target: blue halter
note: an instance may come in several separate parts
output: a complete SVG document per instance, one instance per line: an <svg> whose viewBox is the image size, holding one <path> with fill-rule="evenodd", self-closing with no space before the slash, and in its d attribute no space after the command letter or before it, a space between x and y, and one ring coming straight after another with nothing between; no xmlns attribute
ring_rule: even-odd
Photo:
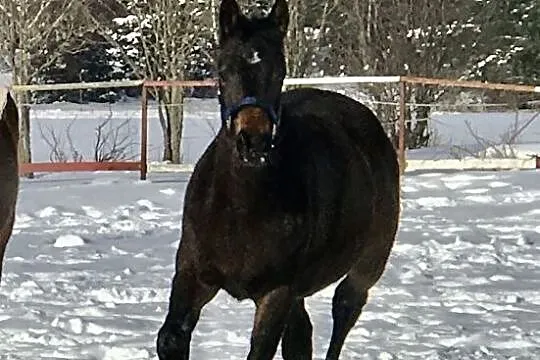
<svg viewBox="0 0 540 360"><path fill-rule="evenodd" d="M221 101L221 118L224 123L230 119L236 116L243 107L248 106L254 106L258 107L262 109L267 113L271 120L274 125L277 125L279 121L278 115L272 106L259 100L255 97L248 96L241 99L239 103L235 104L228 108Z"/></svg>

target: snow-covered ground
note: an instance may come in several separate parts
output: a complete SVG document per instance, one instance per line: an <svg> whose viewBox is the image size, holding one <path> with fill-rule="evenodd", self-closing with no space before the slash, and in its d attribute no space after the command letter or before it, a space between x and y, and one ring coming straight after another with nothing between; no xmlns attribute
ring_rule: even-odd
<svg viewBox="0 0 540 360"><path fill-rule="evenodd" d="M474 113L432 112L429 122L429 129L435 134L433 138L435 144L431 147L408 151L407 158L413 160L428 160L457 159L474 157L499 158L501 153L508 157L528 158L532 155L540 154L540 118L537 111L520 111L518 118L514 112ZM95 129L99 124L109 120L105 129L108 135L120 127L119 138L128 135L130 139L126 155L139 157L141 105L139 101L131 100L114 104L83 104L61 103L35 105L31 107L31 139L34 162L50 161L52 137L53 133L57 139L57 147L67 155L68 160L72 160L68 133L73 139L73 146L85 159L92 162L96 140ZM219 128L220 120L217 100L188 98L184 105L184 136L182 145L183 163L194 165ZM159 123L157 106L151 102L149 109L149 144L148 157L151 162L160 160L162 152L162 137ZM509 147L503 139L522 127L524 128ZM482 145L473 137L466 123L486 143ZM531 123L524 127L532 119Z"/></svg>
<svg viewBox="0 0 540 360"><path fill-rule="evenodd" d="M120 140L128 136L130 141L125 141L122 145L127 145L125 154L131 157L139 158L140 154L141 103L135 99L113 104L89 104L59 103L32 105L31 110L31 140L33 162L50 162L51 148L56 147L65 153L69 161L73 161L70 137L76 151L88 161L94 161L94 151L97 137L96 132L98 125L105 123L104 132L105 136L109 135L106 141L110 145L116 131ZM219 128L221 122L218 110L218 103L216 99L200 99L190 98L185 100L184 109L184 134L182 146L183 162L194 165ZM162 155L162 134L159 121L158 108L154 102L150 102L148 112L149 131L148 136L148 160L153 161L160 160Z"/></svg>
<svg viewBox="0 0 540 360"><path fill-rule="evenodd" d="M523 110L518 112L440 112L436 111L431 113L428 124L429 128L432 133L432 140L433 145L428 148L416 149L408 152L408 159L421 160L460 159L469 158L529 158L533 155L540 155L540 112L532 110Z"/></svg>
<svg viewBox="0 0 540 360"><path fill-rule="evenodd" d="M15 232L8 247L0 293L0 359L38 359L123 360L155 359L155 337L165 315L179 236L183 196L189 173L151 174L148 181L139 182L137 173L39 174L36 179L22 181ZM407 172L403 185L403 212L398 240L384 276L375 288L360 320L349 336L342 357L348 359L452 360L457 359L534 359L540 352L540 175L535 170L516 172ZM49 161L49 148L42 138L39 125L46 135L51 128L58 135L64 152L70 153L66 130L69 123L77 151L92 160L95 126L110 117L113 127L129 120L122 131L135 136L130 151L138 156L140 103L129 101L112 105L49 104L32 107L32 141L34 161ZM204 310L193 339L192 359L243 359L247 353L254 306L249 302L238 302L221 292ZM216 100L189 99L185 105L184 161L194 164L220 125ZM308 305L314 326L314 344L316 359L323 358L331 331L332 286L309 299ZM446 133L456 145L471 142L462 118L449 122L435 113L440 139ZM156 108L150 107L149 159L158 161L161 151L161 136ZM444 159L452 156L444 146L408 153L408 159ZM525 154L538 153L538 127L529 127L518 150ZM497 131L507 129L514 118L499 121ZM475 127L487 125L481 116L472 122Z"/></svg>
<svg viewBox="0 0 540 360"><path fill-rule="evenodd" d="M25 359L132 360L155 359L155 337L165 315L179 234L183 196L189 174L151 174L148 181L140 182L135 173L48 174L22 183L14 235L8 247L0 296L0 359ZM528 360L538 358L540 349L540 173L534 171L502 172L409 173L403 181L403 211L398 239L383 278L374 288L360 320L349 335L342 359L466 360L471 359L501 359ZM224 293L220 293L203 311L192 342L192 359L246 359L254 306L249 302L237 302ZM308 309L314 324L314 349L316 359L322 359L328 344L331 328L330 304L334 285L308 299Z"/></svg>

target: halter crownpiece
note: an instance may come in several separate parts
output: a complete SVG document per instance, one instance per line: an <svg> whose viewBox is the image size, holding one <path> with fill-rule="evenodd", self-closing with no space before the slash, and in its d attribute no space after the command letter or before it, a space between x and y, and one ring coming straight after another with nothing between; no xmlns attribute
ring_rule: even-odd
<svg viewBox="0 0 540 360"><path fill-rule="evenodd" d="M254 97L247 96L241 99L239 103L235 104L228 108L221 101L221 113L222 121L225 122L235 117L240 111L243 107L250 106L254 106L258 107L262 109L267 113L271 120L274 125L278 125L279 119L278 115L273 107L266 103L261 101Z"/></svg>

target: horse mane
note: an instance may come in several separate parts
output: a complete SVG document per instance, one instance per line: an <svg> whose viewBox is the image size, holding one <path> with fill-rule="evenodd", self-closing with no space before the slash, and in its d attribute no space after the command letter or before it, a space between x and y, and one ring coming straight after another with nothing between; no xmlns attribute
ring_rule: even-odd
<svg viewBox="0 0 540 360"><path fill-rule="evenodd" d="M4 109L7 103L8 98L9 94L9 89L4 87L0 87L0 114L3 114Z"/></svg>
<svg viewBox="0 0 540 360"><path fill-rule="evenodd" d="M18 146L19 136L19 121L18 110L14 99L8 87L0 87L0 138L4 139L9 135L16 151Z"/></svg>

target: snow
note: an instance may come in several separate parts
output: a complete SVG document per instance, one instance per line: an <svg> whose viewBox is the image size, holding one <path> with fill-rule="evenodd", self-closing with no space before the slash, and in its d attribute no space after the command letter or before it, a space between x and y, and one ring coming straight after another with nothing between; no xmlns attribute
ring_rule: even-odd
<svg viewBox="0 0 540 360"><path fill-rule="evenodd" d="M35 179L22 179L14 233L7 250L0 295L0 358L13 359L39 358L92 360L155 359L155 339L166 312L180 232L184 193L190 173L150 173L148 181L139 181L137 172L97 173L37 174ZM342 357L348 359L452 360L457 359L532 359L540 350L540 185L536 170L496 172L424 170L407 172L402 183L402 214L398 238L384 275L372 291L361 318L348 337ZM117 124L129 120L126 130L138 136L140 127L140 102L127 101L110 107L96 104L80 105L60 103L32 106L32 144L34 161L49 161L49 150L39 134L39 123L62 134L74 119L72 130L77 150L87 158L93 154L94 128L107 117ZM249 302L237 302L222 291L203 311L192 341L192 359L245 359L255 307ZM216 100L188 99L185 105L184 161L192 165L203 152L220 124ZM331 332L331 300L336 283L308 299L306 303L314 325L314 358L323 359ZM451 142L467 145L471 140L460 114L436 114L440 137L451 136ZM485 133L493 138L513 124L515 117L489 113L489 125L481 115L472 119L473 128L484 125ZM152 103L149 112L149 159L154 162L160 159L161 136L156 108ZM446 145L408 152L408 159L447 159L452 156ZM540 150L535 142L536 122L515 147L523 157ZM64 150L69 153L68 141L64 138ZM138 155L137 140L131 150Z"/></svg>
<svg viewBox="0 0 540 360"><path fill-rule="evenodd" d="M120 360L156 359L155 338L166 312L176 249L178 245L184 194L189 173L151 174L148 181L139 181L136 173L97 173L39 175L36 179L22 181L14 235L8 247L0 296L0 352L7 359L49 358L53 359ZM344 359L532 359L540 349L540 192L539 173L535 170L498 172L427 172L405 175L402 186L403 210L398 238L383 277L373 289L360 320L351 332L343 352ZM193 337L192 359L244 359L247 353L254 310L252 302L237 302L222 291L204 309ZM307 305L314 327L314 354L316 359L323 359L331 331L331 301L334 284L308 299Z"/></svg>
<svg viewBox="0 0 540 360"><path fill-rule="evenodd" d="M488 159L501 160L493 168L516 167L520 168L527 167L534 155L540 155L540 144L538 137L540 130L540 119L535 111L520 111L516 117L516 112L444 112L434 111L430 114L429 129L434 132L433 145L427 148L407 150L407 160L429 160L428 166L442 166L432 161L445 160L444 168L448 168L449 160L456 160L459 165L452 165L451 168L459 167L462 160L472 161L474 169L479 167L474 160L484 162ZM61 103L32 105L31 110L31 138L34 162L50 162L51 147L44 140L44 136L51 139L51 129L58 138L59 149L69 158L72 152L68 135L77 140L73 142L77 153L82 155L85 160L93 161L96 140L95 129L102 122L111 120L105 129L119 130L119 138L128 135L132 140L128 147L127 155L139 158L141 102L129 100L110 105L90 104L73 104ZM192 165L196 162L220 127L220 117L217 99L207 99L187 98L183 106L184 114L184 135L182 145L183 163ZM162 138L157 105L150 101L149 108L148 160L154 163L159 162L162 154ZM367 96L350 87L320 86L341 92L369 104ZM509 146L505 141L506 138L533 118L533 120ZM485 141L484 145L474 138L467 124ZM512 161L505 163L510 157L524 161L520 162ZM74 133L87 134L87 136L78 136Z"/></svg>
<svg viewBox="0 0 540 360"><path fill-rule="evenodd" d="M442 159L493 158L508 158L529 159L534 155L540 154L540 144L538 136L540 132L540 119L537 111L524 110L517 112L449 112L435 111L430 114L429 127L433 134L433 147L412 150L408 151L408 159ZM508 139L518 131L520 135L509 144ZM480 140L474 137L478 136Z"/></svg>
<svg viewBox="0 0 540 360"><path fill-rule="evenodd" d="M69 136L74 139L73 144L78 153L82 155L84 160L93 161L96 138L96 127L100 124L109 121L104 131L107 135L110 130L119 132L119 139L128 136L132 139L128 145L127 155L138 158L140 153L139 146L140 140L141 106L139 101L131 100L110 105L106 104L78 104L61 102L50 104L40 104L31 106L31 143L34 162L50 162L51 146L44 141L44 137L50 139L52 130L58 139L58 147L72 162ZM219 128L221 122L218 110L218 104L216 99L202 99L188 98L184 105L185 120L184 121L183 158L186 163L194 164ZM162 135L159 120L158 108L154 102L150 102L148 113L149 128L148 137L148 160L153 161L160 160L162 155Z"/></svg>
<svg viewBox="0 0 540 360"><path fill-rule="evenodd" d="M86 242L79 236L71 234L65 234L67 235L62 235L57 238L53 246L59 248L65 248L70 247L83 246Z"/></svg>

